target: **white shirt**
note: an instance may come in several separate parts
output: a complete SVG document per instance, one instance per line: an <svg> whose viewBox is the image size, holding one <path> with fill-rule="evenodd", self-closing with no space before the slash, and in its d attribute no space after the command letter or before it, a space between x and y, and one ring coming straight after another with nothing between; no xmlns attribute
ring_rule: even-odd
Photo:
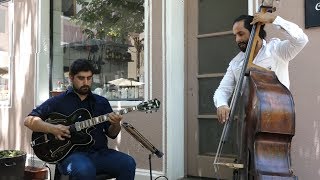
<svg viewBox="0 0 320 180"><path fill-rule="evenodd" d="M282 41L277 38L273 38L267 43L264 39L262 47L253 61L253 63L257 65L262 67L267 68L275 72L280 82L288 88L290 85L288 67L290 59L291 60L301 51L308 42L308 38L307 36L300 27L293 23L285 20L281 17L277 16L273 23L286 31L288 35L287 39ZM232 94L236 84L239 78L241 70L245 56L245 52L239 52L231 61L228 68L226 73L221 81L219 86L215 92L213 98L215 106L219 107L223 105L228 105L228 101Z"/></svg>

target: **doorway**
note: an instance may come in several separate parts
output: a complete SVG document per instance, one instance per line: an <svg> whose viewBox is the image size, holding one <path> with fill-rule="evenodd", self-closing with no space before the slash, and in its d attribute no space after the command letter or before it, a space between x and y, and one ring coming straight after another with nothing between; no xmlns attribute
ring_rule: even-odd
<svg viewBox="0 0 320 180"><path fill-rule="evenodd" d="M232 170L230 169L221 167L218 175L214 171L213 162L220 139L223 127L217 120L216 111L213 102L213 93L218 86L231 60L239 51L234 41L234 36L232 32L232 24L234 19L241 14L247 14L248 10L248 0L227 0L223 1L203 0L193 0L191 1L186 1L186 26L187 44L186 48L187 66L186 72L187 86L187 99L186 103L187 127L187 175L190 176L215 178L228 179L232 179ZM236 152L236 132L231 130L229 136L229 140L224 146L220 160L232 162L235 158Z"/></svg>

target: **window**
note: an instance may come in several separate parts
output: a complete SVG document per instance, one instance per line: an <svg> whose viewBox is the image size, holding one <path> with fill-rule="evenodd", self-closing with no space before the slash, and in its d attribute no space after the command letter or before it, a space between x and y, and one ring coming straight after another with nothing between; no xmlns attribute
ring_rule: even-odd
<svg viewBox="0 0 320 180"><path fill-rule="evenodd" d="M1 2L0 3L0 55L0 104L3 105L10 105L11 86L10 71L10 61L10 53L11 55L10 40L11 35L10 26L11 22L9 14L10 8L10 2L8 1L3 1Z"/></svg>
<svg viewBox="0 0 320 180"><path fill-rule="evenodd" d="M52 45L51 80L50 89L52 93L65 90L69 85L68 75L69 67L73 61L79 58L84 58L91 61L95 69L92 87L92 92L104 96L110 101L139 101L143 99L144 95L144 4L144 0L65 0L61 1L51 0L52 6L51 10L52 22L51 21Z"/></svg>

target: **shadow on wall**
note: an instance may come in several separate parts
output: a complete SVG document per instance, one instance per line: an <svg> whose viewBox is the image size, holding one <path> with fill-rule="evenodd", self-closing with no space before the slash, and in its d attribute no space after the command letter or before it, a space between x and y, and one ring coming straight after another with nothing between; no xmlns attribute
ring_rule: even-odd
<svg viewBox="0 0 320 180"><path fill-rule="evenodd" d="M305 122L301 122L296 125L296 127L299 131L298 130L299 134L296 134L294 138L300 139L294 143L292 149L291 147L292 153L292 159L294 159L293 163L294 171L295 175L299 176L299 179L306 179L315 180L320 179L320 121L314 121L309 124L307 118L304 118ZM302 173L306 177L300 177ZM297 167L304 168L302 169L297 169ZM307 139L301 139L301 137L305 138ZM307 128L310 131L306 131ZM299 142L299 144L296 143Z"/></svg>
<svg viewBox="0 0 320 180"><path fill-rule="evenodd" d="M161 114L161 107L158 112L145 114L144 112L133 112L129 114L124 115L123 121L131 124L140 133L156 148L164 153L164 150L161 143L162 143L161 138L163 136L156 131L149 131L153 126L159 127L159 131L161 131L161 121L158 120L156 116L157 114ZM149 169L149 157L150 151L142 146L140 143L123 128L122 128L121 132L115 140L108 141L109 147L121 151L130 155L134 157L137 164L137 168L142 169ZM158 158L157 156L153 156L152 160L152 169L156 171L163 171L162 163L166 155L164 154L162 158ZM160 136L154 136L158 134Z"/></svg>
<svg viewBox="0 0 320 180"><path fill-rule="evenodd" d="M1 107L0 112L0 149L19 149L30 153L30 144L31 133L23 124L24 117L31 111L34 106L34 86L35 82L34 78L35 76L36 48L37 22L37 0L31 0L29 1L13 1L14 7L14 20L12 36L14 37L13 48L10 50L12 54L11 60L13 61L12 66L12 96L11 107Z"/></svg>

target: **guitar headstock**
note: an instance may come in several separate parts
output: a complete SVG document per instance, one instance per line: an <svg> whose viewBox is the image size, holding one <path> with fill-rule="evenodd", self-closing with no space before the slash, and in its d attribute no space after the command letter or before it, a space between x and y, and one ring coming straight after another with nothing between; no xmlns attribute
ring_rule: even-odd
<svg viewBox="0 0 320 180"><path fill-rule="evenodd" d="M149 100L141 103L137 105L137 109L140 111L143 111L149 113L147 112L157 111L160 107L160 102L159 100L155 98L156 99Z"/></svg>

